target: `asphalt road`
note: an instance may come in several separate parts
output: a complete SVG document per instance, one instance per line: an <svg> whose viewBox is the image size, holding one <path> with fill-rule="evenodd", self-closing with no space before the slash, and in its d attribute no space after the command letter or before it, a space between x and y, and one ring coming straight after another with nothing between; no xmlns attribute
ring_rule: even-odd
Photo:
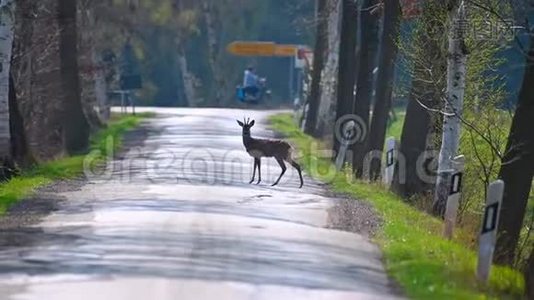
<svg viewBox="0 0 534 300"><path fill-rule="evenodd" d="M141 132L127 139L128 151L108 163L108 169L91 174L88 182L69 188L59 188L52 193L57 202L56 210L31 227L13 228L3 233L0 250L0 299L92 299L236 299L387 299L396 297L386 276L377 247L358 234L328 229L329 209L338 200L327 197L322 187L306 176L304 189L298 189L298 175L290 168L278 187L270 187L281 171L273 159L263 160L263 182L259 185L248 185L253 161L243 149L240 128L234 120L248 116L257 119L257 125L252 128L252 136L272 137L265 124L268 112L206 109L158 109L159 117L146 121Z"/></svg>

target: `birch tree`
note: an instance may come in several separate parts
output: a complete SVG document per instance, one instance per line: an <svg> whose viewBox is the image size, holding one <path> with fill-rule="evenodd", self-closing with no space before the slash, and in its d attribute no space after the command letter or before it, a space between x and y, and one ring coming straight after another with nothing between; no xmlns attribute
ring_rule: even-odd
<svg viewBox="0 0 534 300"><path fill-rule="evenodd" d="M0 2L0 158L5 166L6 162L10 162L12 154L11 149L10 118L9 117L9 85L11 60L14 34L15 4L15 0L5 0ZM3 166L0 177L6 177L6 171Z"/></svg>
<svg viewBox="0 0 534 300"><path fill-rule="evenodd" d="M182 80L183 90L186 102L190 106L194 106L197 104L195 95L194 76L189 70L188 65L187 59L185 51L180 46L178 53L178 64L180 71Z"/></svg>
<svg viewBox="0 0 534 300"><path fill-rule="evenodd" d="M452 159L457 155L460 141L461 119L465 89L466 68L467 60L467 51L465 43L465 34L466 18L465 5L464 1L453 1L450 4L449 17L450 23L449 38L447 76L446 101L443 124L442 143L439 156L438 169L438 176L436 184L433 207L433 214L443 216L447 199L450 178L453 167Z"/></svg>
<svg viewBox="0 0 534 300"><path fill-rule="evenodd" d="M219 49L219 40L217 32L217 27L220 26L218 19L218 12L215 5L210 1L204 0L202 4L202 10L206 27L206 35L208 47L208 59L213 79L215 83L215 101L218 106L222 104L223 98L223 91L228 88L221 73L218 62L220 50Z"/></svg>

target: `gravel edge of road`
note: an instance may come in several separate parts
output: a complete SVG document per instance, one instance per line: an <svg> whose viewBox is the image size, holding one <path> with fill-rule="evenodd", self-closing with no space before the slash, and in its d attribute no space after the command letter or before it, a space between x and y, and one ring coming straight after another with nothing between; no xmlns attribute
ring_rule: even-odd
<svg viewBox="0 0 534 300"><path fill-rule="evenodd" d="M380 227L384 222L378 215L370 203L354 198L344 194L333 191L329 184L314 179L325 191L324 196L335 200L332 207L328 211L328 217L327 228L337 230L360 234L370 240L374 237ZM272 133L274 138L281 139L286 139L287 137L273 129L268 121L263 124Z"/></svg>
<svg viewBox="0 0 534 300"><path fill-rule="evenodd" d="M377 214L372 206L369 204L360 200L349 197L349 196L333 192L327 187L328 189L328 197L335 199L333 205L328 212L328 224L327 228L355 233L357 233L371 240L376 234L382 225L383 221Z"/></svg>
<svg viewBox="0 0 534 300"><path fill-rule="evenodd" d="M358 234L366 238L372 243L376 245L374 238L378 232L384 221L377 213L371 204L343 193L335 192L328 183L314 179L324 190L324 196L335 200L332 207L328 211L328 220L326 228ZM396 295L402 297L407 297L400 284L388 274L388 285L391 292ZM286 139L287 137L273 129L268 122L267 127L272 132L274 137L278 139ZM381 252L381 260L384 266L387 265Z"/></svg>

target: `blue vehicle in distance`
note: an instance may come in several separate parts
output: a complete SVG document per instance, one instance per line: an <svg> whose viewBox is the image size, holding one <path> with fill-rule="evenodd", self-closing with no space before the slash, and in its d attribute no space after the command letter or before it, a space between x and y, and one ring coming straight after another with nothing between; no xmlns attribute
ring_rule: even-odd
<svg viewBox="0 0 534 300"><path fill-rule="evenodd" d="M270 89L267 88L266 79L261 77L258 82L258 86L256 90L252 91L250 88L246 88L241 85L236 87L236 97L238 101L243 103L250 104L258 104L263 101L270 98L272 93Z"/></svg>

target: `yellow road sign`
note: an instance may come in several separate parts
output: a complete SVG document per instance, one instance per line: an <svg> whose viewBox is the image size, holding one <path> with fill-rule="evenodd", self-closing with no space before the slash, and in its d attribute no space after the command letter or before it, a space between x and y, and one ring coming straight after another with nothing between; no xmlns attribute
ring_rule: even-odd
<svg viewBox="0 0 534 300"><path fill-rule="evenodd" d="M272 42L245 42L237 41L239 42L234 42L228 45L227 51L235 55L242 56L275 56L276 44Z"/></svg>
<svg viewBox="0 0 534 300"><path fill-rule="evenodd" d="M228 52L234 55L241 56L267 56L290 57L295 57L298 53L299 46L293 45L276 44L273 42L241 41L237 41L229 44L227 48Z"/></svg>
<svg viewBox="0 0 534 300"><path fill-rule="evenodd" d="M274 56L289 57L293 57L297 55L298 51L298 47L294 45L276 45L275 50Z"/></svg>

